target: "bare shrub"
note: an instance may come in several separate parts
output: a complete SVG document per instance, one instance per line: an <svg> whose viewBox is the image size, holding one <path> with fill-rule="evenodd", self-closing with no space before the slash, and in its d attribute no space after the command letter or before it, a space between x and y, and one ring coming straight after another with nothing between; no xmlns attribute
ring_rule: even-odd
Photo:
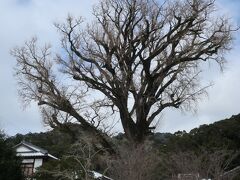
<svg viewBox="0 0 240 180"><path fill-rule="evenodd" d="M181 152L169 154L162 163L162 166L164 166L166 171L164 172L169 175L165 176L169 178L167 179L179 179L183 180L191 177L192 179L197 178L197 179L201 179L206 178L204 179L225 180L229 180L233 179L235 175L229 176L228 177L224 176L224 173L229 170L229 166L232 161L239 153L234 152L232 151L222 150L210 151L206 150L202 150L200 153L192 152Z"/></svg>
<svg viewBox="0 0 240 180"><path fill-rule="evenodd" d="M120 146L119 149L119 156L114 159L109 160L109 172L114 179L117 180L150 180L154 178L156 168L159 162L158 155L157 157L156 153L153 149L151 143L147 142L146 142L142 144L130 144L128 143Z"/></svg>

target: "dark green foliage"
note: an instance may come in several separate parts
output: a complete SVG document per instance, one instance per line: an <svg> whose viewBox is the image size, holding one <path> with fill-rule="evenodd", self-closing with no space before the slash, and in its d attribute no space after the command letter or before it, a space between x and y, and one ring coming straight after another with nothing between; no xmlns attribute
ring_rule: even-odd
<svg viewBox="0 0 240 180"><path fill-rule="evenodd" d="M0 132L0 179L3 180L21 180L22 178L21 167L20 169L21 159L17 157L16 156L16 155L13 148L6 143L5 135L4 134Z"/></svg>
<svg viewBox="0 0 240 180"><path fill-rule="evenodd" d="M200 145L208 147L217 147L222 148L220 147L225 147L229 149L240 149L240 113L239 115L233 116L229 119L223 120L215 123L208 126L207 125L203 125L196 129L194 129L188 134L193 137Z"/></svg>
<svg viewBox="0 0 240 180"><path fill-rule="evenodd" d="M155 141L159 147L164 146L167 151L197 151L202 148L211 150L220 149L224 149L237 151L240 150L240 115L236 115L228 119L222 120L209 125L202 125L198 128L193 129L188 133L184 131L178 131L172 135L164 134L157 134L154 136L165 136L164 141ZM155 137L156 140L159 137Z"/></svg>

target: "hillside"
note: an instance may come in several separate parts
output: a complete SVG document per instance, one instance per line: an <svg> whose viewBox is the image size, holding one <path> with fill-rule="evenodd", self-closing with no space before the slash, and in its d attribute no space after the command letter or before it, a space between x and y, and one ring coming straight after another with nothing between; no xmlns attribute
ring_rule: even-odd
<svg viewBox="0 0 240 180"><path fill-rule="evenodd" d="M175 146L183 150L194 149L196 150L200 148L200 147L204 147L208 149L220 149L239 150L240 148L240 113L239 115L235 115L230 118L218 121L212 124L208 125L202 125L198 128L192 129L188 134L184 131L179 131L173 134L173 136L169 136L168 140L166 144L170 146Z"/></svg>
<svg viewBox="0 0 240 180"><path fill-rule="evenodd" d="M198 128L192 129L188 134L184 131L178 131L173 134L169 133L156 133L150 138L154 140L156 145L161 147L163 146L169 150L179 149L183 150L196 150L201 147L212 149L221 149L240 150L240 113L239 115L235 115L230 118L218 121L212 124L208 125L202 125ZM63 153L74 141L70 135L57 129L51 131L43 133L29 133L25 135L19 134L15 136L8 138L8 142L12 145L17 144L23 140L30 142L38 146L48 149L49 151L57 156L62 156L61 153ZM121 139L120 137L116 139Z"/></svg>

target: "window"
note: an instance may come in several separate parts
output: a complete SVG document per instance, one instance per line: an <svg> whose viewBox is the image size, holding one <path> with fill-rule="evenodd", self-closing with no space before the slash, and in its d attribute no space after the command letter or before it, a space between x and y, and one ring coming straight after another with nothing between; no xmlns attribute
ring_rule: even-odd
<svg viewBox="0 0 240 180"><path fill-rule="evenodd" d="M25 163L21 165L22 170L24 177L31 177L33 175L33 171L34 165L33 163Z"/></svg>

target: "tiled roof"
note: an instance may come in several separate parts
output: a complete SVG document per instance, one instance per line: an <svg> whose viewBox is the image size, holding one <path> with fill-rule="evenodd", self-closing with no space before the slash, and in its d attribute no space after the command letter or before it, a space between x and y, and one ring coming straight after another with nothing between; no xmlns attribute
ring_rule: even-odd
<svg viewBox="0 0 240 180"><path fill-rule="evenodd" d="M32 151L28 152L17 152L17 156L28 157L35 157L33 156L40 157L48 157L58 160L56 159L59 159L54 156L48 153L48 151L44 149L30 143L25 141L22 141L22 142L15 146L14 147L15 149L19 147L20 146L24 146L30 149Z"/></svg>

